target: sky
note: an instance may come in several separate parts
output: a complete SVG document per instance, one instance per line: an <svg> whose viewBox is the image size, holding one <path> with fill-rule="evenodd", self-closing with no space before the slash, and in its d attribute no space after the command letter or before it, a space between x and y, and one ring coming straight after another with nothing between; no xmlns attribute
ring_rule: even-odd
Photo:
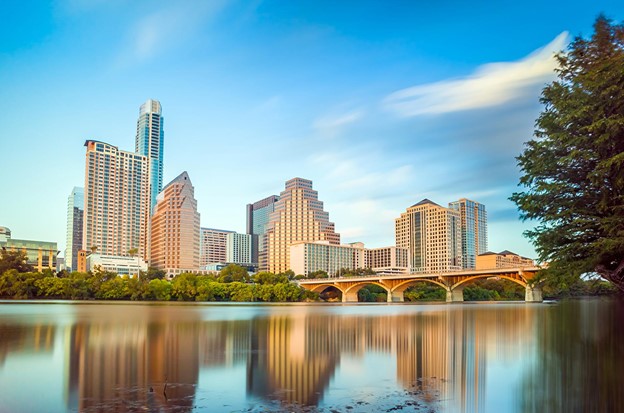
<svg viewBox="0 0 624 413"><path fill-rule="evenodd" d="M516 159L533 133L535 121L542 108L539 99L542 88L556 78L554 53L565 49L574 36L591 36L594 19L601 13L619 22L624 17L624 1L392 1L220 1L65 0L42 2L4 1L0 22L0 226L10 227L13 238L55 241L65 251L67 198L74 186L84 186L85 139L97 139L133 151L140 104L153 97L162 103L165 130L164 185L186 170L194 186L202 226L245 232L245 205L282 191L286 180L295 177L311 179L343 242L363 241L368 247L394 246L394 218L425 197L443 206L462 197L486 204L490 251L508 250L535 258L534 246L522 234L536 223L522 221L509 195L521 190Z"/></svg>

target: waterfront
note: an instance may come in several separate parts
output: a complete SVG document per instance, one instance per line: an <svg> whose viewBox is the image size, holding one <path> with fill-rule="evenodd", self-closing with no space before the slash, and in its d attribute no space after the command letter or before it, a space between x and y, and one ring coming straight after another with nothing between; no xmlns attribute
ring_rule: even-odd
<svg viewBox="0 0 624 413"><path fill-rule="evenodd" d="M290 304L286 305L154 303L34 302L2 301L0 307L0 412L67 412L154 411L173 412L200 411L393 411L464 411L469 412L624 411L624 397L618 377L624 366L623 336L624 305L611 300L594 299L542 304L509 303L333 305L325 304Z"/></svg>

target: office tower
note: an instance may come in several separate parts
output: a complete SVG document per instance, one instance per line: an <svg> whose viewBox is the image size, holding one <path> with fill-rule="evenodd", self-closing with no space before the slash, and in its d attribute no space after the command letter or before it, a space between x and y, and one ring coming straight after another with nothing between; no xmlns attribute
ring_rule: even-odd
<svg viewBox="0 0 624 413"><path fill-rule="evenodd" d="M146 157L136 153L123 151L112 145L94 140L87 140L85 144L86 150L86 162L84 196L83 249L92 250L104 255L128 256L130 251L137 248L139 257L147 258L147 234L149 214L148 173L148 162Z"/></svg>
<svg viewBox="0 0 624 413"><path fill-rule="evenodd" d="M248 265L252 263L252 234L242 234L233 232L226 235L226 263L244 264Z"/></svg>
<svg viewBox="0 0 624 413"><path fill-rule="evenodd" d="M275 194L247 206L247 234L252 234L252 263L259 264L260 268L267 268L266 255L266 241L265 234L270 215L275 209L275 205L279 199Z"/></svg>
<svg viewBox="0 0 624 413"><path fill-rule="evenodd" d="M476 257L481 254L487 252L487 213L484 205L477 202L463 198L457 201L449 203L449 208L459 211L461 216L462 264L464 269L476 269Z"/></svg>
<svg viewBox="0 0 624 413"><path fill-rule="evenodd" d="M396 247L408 248L408 265L411 273L419 272L426 273L457 271L462 270L461 236L460 213L456 210L445 208L425 198L420 202L410 207L395 220Z"/></svg>
<svg viewBox="0 0 624 413"><path fill-rule="evenodd" d="M153 210L150 235L151 240L150 263L153 267L164 270L175 269L197 270L199 266L200 215L197 211L197 202L194 197L194 189L187 172L183 172L163 188L157 198L157 202Z"/></svg>
<svg viewBox="0 0 624 413"><path fill-rule="evenodd" d="M275 205L275 211L270 214L269 221L267 225L267 270L274 273L284 272L290 269L290 245L296 242L328 241L332 245L340 245L340 235L335 232L333 223L329 221L329 214L323 210L323 202L318 200L318 192L312 189L312 181L300 178L294 178L285 182L285 190L280 194L280 198Z"/></svg>
<svg viewBox="0 0 624 413"><path fill-rule="evenodd" d="M68 271L77 271L77 257L78 251L82 249L84 201L84 188L80 187L74 187L68 198L67 213L67 226L65 258L65 266Z"/></svg>
<svg viewBox="0 0 624 413"><path fill-rule="evenodd" d="M230 233L234 233L234 231L222 230L202 227L200 230L200 267L204 267L213 263L223 263L227 262L227 235Z"/></svg>
<svg viewBox="0 0 624 413"><path fill-rule="evenodd" d="M160 102L149 98L140 108L140 114L137 123L137 132L135 144L135 151L139 154L146 156L148 158L149 178L149 213L151 214L163 185L163 160L164 136L162 110Z"/></svg>

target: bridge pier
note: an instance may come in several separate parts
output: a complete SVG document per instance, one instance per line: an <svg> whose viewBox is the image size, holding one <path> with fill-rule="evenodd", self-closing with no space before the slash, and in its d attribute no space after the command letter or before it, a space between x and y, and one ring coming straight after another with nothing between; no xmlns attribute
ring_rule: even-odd
<svg viewBox="0 0 624 413"><path fill-rule="evenodd" d="M343 292L342 297L342 301L343 303L350 302L358 302L358 291L350 291L346 292Z"/></svg>
<svg viewBox="0 0 624 413"><path fill-rule="evenodd" d="M391 291L393 292L388 292L387 298L387 302L404 302L404 292L402 291Z"/></svg>
<svg viewBox="0 0 624 413"><path fill-rule="evenodd" d="M542 291L540 287L527 285L525 288L525 302L543 302L542 293Z"/></svg>
<svg viewBox="0 0 624 413"><path fill-rule="evenodd" d="M460 285L451 290L450 287L447 287L446 296L446 302L462 302L464 301L463 292L464 286Z"/></svg>

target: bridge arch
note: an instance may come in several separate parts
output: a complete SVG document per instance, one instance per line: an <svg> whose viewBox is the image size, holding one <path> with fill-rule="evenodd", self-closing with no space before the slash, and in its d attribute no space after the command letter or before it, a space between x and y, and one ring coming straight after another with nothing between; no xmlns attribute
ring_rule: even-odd
<svg viewBox="0 0 624 413"><path fill-rule="evenodd" d="M376 285L384 289L386 292L387 297L391 297L391 291L389 287L378 281L374 280L368 280L364 281L359 281L352 284L348 286L345 290L343 294L343 302L359 302L358 292L363 288L368 285Z"/></svg>
<svg viewBox="0 0 624 413"><path fill-rule="evenodd" d="M408 288L420 282L427 282L432 283L442 288L447 291L449 290L449 287L445 284L437 280L426 278L420 278L416 279L412 279L403 281L396 285L391 289L391 292L404 292Z"/></svg>
<svg viewBox="0 0 624 413"><path fill-rule="evenodd" d="M330 282L325 283L306 286L303 287L307 288L311 291L320 293L324 291L326 289L330 287L333 287L340 291L344 296L345 292L345 289L341 288L339 284Z"/></svg>
<svg viewBox="0 0 624 413"><path fill-rule="evenodd" d="M526 281L518 279L505 275L498 275L493 277L492 275L476 275L474 276L468 277L457 282L449 288L454 291L458 287L459 287L466 283L479 279L488 278L500 278L508 280L520 285L526 289L528 284Z"/></svg>

